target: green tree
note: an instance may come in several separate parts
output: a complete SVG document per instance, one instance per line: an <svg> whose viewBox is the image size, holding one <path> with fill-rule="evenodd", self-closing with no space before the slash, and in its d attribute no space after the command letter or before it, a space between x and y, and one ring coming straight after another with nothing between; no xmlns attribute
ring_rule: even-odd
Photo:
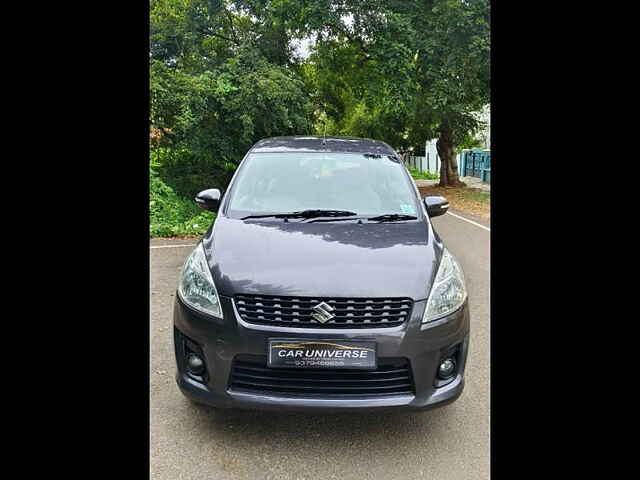
<svg viewBox="0 0 640 480"><path fill-rule="evenodd" d="M280 0L289 5L288 10L297 12L297 31L315 38L315 50L309 61L315 66L304 70L317 92L316 109L324 112L339 133L356 135L367 134L384 140L399 148L422 145L426 140L438 137L437 146L442 163L440 185L459 185L455 153L456 146L481 126L474 114L489 102L489 1L483 0Z"/></svg>
<svg viewBox="0 0 640 480"><path fill-rule="evenodd" d="M400 150L420 149L426 140L436 138L442 162L441 185L459 184L454 150L465 143L480 125L474 114L489 102L489 0L151 0L150 27L151 148L154 161L153 174L159 231L184 231L202 223L187 206L197 191L206 187L225 188L239 161L253 143L262 137L318 133L380 138ZM313 40L312 54L307 60L296 57L292 41L305 38ZM170 223L161 221L173 210Z"/></svg>
<svg viewBox="0 0 640 480"><path fill-rule="evenodd" d="M227 2L212 0L153 0L151 4L150 86L151 94L151 127L162 133L162 140L158 145L169 149L171 153L163 156L164 162L158 170L181 194L190 195L200 187L217 186L224 188L236 166L250 146L262 137L310 133L312 126L312 103L300 73L291 60L289 42L282 37L286 32L276 18L257 17L246 10ZM204 179L214 183L204 184Z"/></svg>
<svg viewBox="0 0 640 480"><path fill-rule="evenodd" d="M428 33L419 43L418 66L421 103L424 107L424 114L432 123L438 135L436 146L441 160L440 185L459 185L458 169L455 159L455 149L482 125L476 115L490 100L490 16L488 0L434 0L425 4L424 14L416 24Z"/></svg>

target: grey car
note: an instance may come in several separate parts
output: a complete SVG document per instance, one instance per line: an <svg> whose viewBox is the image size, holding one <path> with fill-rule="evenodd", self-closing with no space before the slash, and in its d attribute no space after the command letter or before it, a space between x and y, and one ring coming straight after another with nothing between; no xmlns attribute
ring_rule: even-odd
<svg viewBox="0 0 640 480"><path fill-rule="evenodd" d="M390 408L423 410L453 402L462 393L469 340L469 306L463 270L436 233L429 218L446 213L449 203L442 197L425 197L424 202L396 152L384 142L364 139L335 137L278 137L261 140L248 151L223 195L216 189L203 190L195 199L201 207L218 213L214 222L184 264L174 308L174 334L178 387L190 400L215 407L315 411L337 411Z"/></svg>

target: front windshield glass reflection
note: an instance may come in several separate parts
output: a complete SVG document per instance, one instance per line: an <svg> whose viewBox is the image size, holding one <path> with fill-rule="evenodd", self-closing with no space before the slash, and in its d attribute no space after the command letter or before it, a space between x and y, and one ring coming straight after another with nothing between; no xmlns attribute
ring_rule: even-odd
<svg viewBox="0 0 640 480"><path fill-rule="evenodd" d="M235 218L250 214L286 213L311 209L346 210L362 215L402 214L417 215L416 197L409 180L403 171L403 165L387 156L343 153L254 153L247 158L234 185L227 214Z"/></svg>

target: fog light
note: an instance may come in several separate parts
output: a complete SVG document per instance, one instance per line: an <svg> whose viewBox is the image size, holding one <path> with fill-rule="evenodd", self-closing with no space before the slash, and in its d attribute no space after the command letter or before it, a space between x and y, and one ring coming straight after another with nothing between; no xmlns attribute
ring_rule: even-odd
<svg viewBox="0 0 640 480"><path fill-rule="evenodd" d="M441 362L438 371L438 377L443 380L450 378L454 374L456 366L454 359L448 358Z"/></svg>
<svg viewBox="0 0 640 480"><path fill-rule="evenodd" d="M188 368L190 372L196 375L201 375L204 371L204 363L202 359L197 355L191 352L187 358L187 362Z"/></svg>

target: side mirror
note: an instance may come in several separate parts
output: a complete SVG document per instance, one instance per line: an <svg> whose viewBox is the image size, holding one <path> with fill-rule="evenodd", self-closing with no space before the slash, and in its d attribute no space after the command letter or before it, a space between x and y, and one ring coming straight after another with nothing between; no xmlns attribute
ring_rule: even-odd
<svg viewBox="0 0 640 480"><path fill-rule="evenodd" d="M434 217L442 215L448 211L449 203L447 199L441 196L424 196L424 201L429 217Z"/></svg>
<svg viewBox="0 0 640 480"><path fill-rule="evenodd" d="M219 189L208 189L198 193L195 199L196 203L202 208L210 211L217 212L219 207L221 193Z"/></svg>

